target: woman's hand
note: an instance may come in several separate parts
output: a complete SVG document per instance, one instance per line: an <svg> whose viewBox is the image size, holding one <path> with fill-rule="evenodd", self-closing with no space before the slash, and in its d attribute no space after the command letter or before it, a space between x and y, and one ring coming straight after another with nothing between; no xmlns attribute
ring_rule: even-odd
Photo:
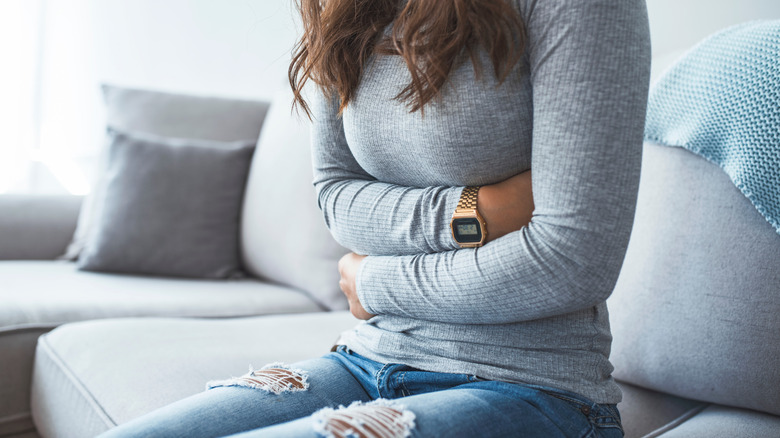
<svg viewBox="0 0 780 438"><path fill-rule="evenodd" d="M478 204L477 208L487 224L487 242L492 241L511 232L518 230L530 223L534 208L531 179L531 171L529 170L495 184L482 186L479 191L477 199Z"/></svg>
<svg viewBox="0 0 780 438"><path fill-rule="evenodd" d="M363 307L358 298L356 291L356 277L361 262L367 256L350 253L340 259L338 265L340 276L341 276L339 284L341 289L347 297L351 313L357 318L361 320L367 320L376 315L368 313Z"/></svg>

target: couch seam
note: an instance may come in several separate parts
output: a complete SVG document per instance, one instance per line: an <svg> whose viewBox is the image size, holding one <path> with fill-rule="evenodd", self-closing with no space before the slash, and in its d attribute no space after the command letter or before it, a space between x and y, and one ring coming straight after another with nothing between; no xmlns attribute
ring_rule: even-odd
<svg viewBox="0 0 780 438"><path fill-rule="evenodd" d="M656 438L676 428L712 405L707 403L705 403L688 410L673 420L644 436L643 438Z"/></svg>
<svg viewBox="0 0 780 438"><path fill-rule="evenodd" d="M0 327L0 336L22 332L32 331L39 330L51 330L58 327L62 323L47 323L45 324L21 324L3 327Z"/></svg>
<svg viewBox="0 0 780 438"><path fill-rule="evenodd" d="M4 417L0 417L0 426L11 424L15 422L21 421L28 420L32 423L32 416L30 411L26 411L28 412L22 413L9 415ZM20 431L12 431L11 436L18 433L23 433L28 431L26 430ZM0 432L0 436L7 436L2 434L6 432ZM32 428L28 430L33 430Z"/></svg>
<svg viewBox="0 0 780 438"><path fill-rule="evenodd" d="M0 417L0 425L4 422L18 420L26 418L30 418L31 416L29 412L25 412L27 413L22 413L9 415L2 417Z"/></svg>
<svg viewBox="0 0 780 438"><path fill-rule="evenodd" d="M47 341L47 336L44 335L39 338L38 344L47 351L55 364L61 369L66 378L68 378L79 392L92 407L98 415L104 422L106 426L112 427L116 427L117 423L110 416L97 401L93 394L88 390L81 380L77 378L75 374L65 363L63 359L59 356L55 350Z"/></svg>

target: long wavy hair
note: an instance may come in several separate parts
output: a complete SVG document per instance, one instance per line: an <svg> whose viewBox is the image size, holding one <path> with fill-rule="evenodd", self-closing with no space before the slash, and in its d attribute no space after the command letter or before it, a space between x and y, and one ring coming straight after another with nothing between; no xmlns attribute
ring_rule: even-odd
<svg viewBox="0 0 780 438"><path fill-rule="evenodd" d="M499 82L503 82L521 57L525 47L525 28L518 12L507 0L408 0L404 5L403 0L298 0L297 5L302 17L303 33L294 50L288 76L295 98L294 105L298 105L310 116L309 108L302 95L303 86L310 80L317 84L331 97L336 92L340 100L340 114L354 97L368 59L375 53L401 56L409 70L411 80L395 98L407 104L411 112L420 110L437 95L465 51L472 63L478 78L483 72L477 53L478 48L484 49L490 59L493 71ZM385 29L392 24L392 32L385 36Z"/></svg>

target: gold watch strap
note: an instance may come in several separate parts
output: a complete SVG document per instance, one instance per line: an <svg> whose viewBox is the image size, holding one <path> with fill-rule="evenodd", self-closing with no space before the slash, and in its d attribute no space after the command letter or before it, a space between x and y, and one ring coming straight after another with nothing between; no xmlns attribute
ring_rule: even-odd
<svg viewBox="0 0 780 438"><path fill-rule="evenodd" d="M456 210L464 210L462 209L477 210L477 200L478 192L480 187L476 186L469 186L464 188L461 194Z"/></svg>

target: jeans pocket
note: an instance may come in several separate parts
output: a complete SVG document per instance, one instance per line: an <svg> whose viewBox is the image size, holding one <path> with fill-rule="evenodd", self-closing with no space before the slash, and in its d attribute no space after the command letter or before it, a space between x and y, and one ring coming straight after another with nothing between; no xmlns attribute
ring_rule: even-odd
<svg viewBox="0 0 780 438"><path fill-rule="evenodd" d="M565 394L554 391L544 391L549 395L563 401L586 417L588 421L594 429L596 436L603 437L622 437L624 432L620 415L616 405L612 404L598 404L582 397L571 394Z"/></svg>
<svg viewBox="0 0 780 438"><path fill-rule="evenodd" d="M607 436L623 436L624 432L620 415L616 405L610 404L595 405L598 407L597 408L591 420L592 424L597 428L603 431L613 430L614 431L619 431L619 435L615 434L610 434Z"/></svg>

